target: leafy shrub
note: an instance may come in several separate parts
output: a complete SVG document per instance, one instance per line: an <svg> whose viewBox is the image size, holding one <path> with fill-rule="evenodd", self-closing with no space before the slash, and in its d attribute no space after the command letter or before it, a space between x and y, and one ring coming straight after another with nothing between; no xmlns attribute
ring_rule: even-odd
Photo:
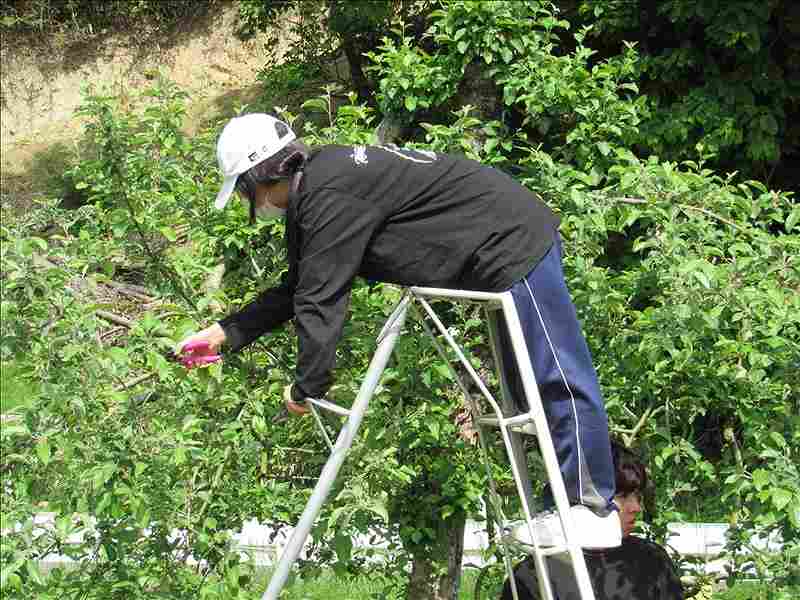
<svg viewBox="0 0 800 600"><path fill-rule="evenodd" d="M22 2L11 0L1 0L0 5L0 28L7 30L33 30L41 33L65 30L84 35L91 36L111 26L122 26L141 25L142 21L161 27L170 27L184 17L197 14L214 4L215 0L207 0L203 2L186 2L182 0L72 0L57 2L46 0L33 0Z"/></svg>
<svg viewBox="0 0 800 600"><path fill-rule="evenodd" d="M186 373L168 359L171 347L184 333L217 316L212 299L233 308L247 302L283 270L280 222L248 228L243 208L232 207L224 216L209 209L219 181L213 163L216 126L190 139L181 134L184 94L165 82L125 107L116 98L90 95L82 112L90 122L82 161L68 174L75 188L85 193L86 206L66 217L47 239L29 227L2 225L3 324L0 357L23 365L40 383L40 395L0 437L3 529L23 525L3 538L3 592L22 597L75 594L91 597L245 597L253 572L232 550L228 532L250 516L278 525L295 520L326 453L309 420L275 424L294 354L291 327L270 337L268 348L260 347L205 370ZM796 580L800 518L798 358L800 351L798 236L800 213L789 195L716 173L703 162L639 159L632 150L645 109L632 86L637 54L594 64L578 33L574 50L566 50L553 32L567 28L546 3L451 3L430 17L441 48L421 50L408 39L385 43L373 61L397 100L409 91L442 110L408 142L420 148L460 152L507 169L561 214L567 278L595 357L614 432L629 444L645 446L659 493L651 502L650 521L659 534L671 520L722 520L731 524L732 579L752 569L778 588ZM447 554L442 535L478 510L487 475L473 467L476 449L460 437L454 421L460 407L451 388L448 371L417 325L409 323L343 474L352 485L336 489L316 529L304 569L331 564L337 574L367 568L352 550L355 532L380 531L391 539L390 581L404 581L409 560L433 561ZM354 396L375 345L374 337L399 296L393 287L360 282L354 289L332 399L345 403ZM377 114L352 94L341 104L333 87L304 105L324 118L301 126L310 143L371 143ZM134 275L163 301L139 313L123 341L103 342L95 291L111 278ZM504 111L494 119L476 118L468 107L445 108L464 71L433 70L444 59L461 66L483 60L502 92ZM487 343L470 308L452 307L447 315L479 354ZM55 549L70 554L81 568L41 573L36 562ZM201 291L206 273L223 258L232 274L217 293ZM36 537L31 519L44 503L58 515L55 530ZM784 543L779 555L748 547L753 535L776 532ZM491 466L503 490L509 478L498 462ZM87 530L82 544L64 543L78 527ZM420 106L402 103L410 119L418 118ZM181 244L179 229L191 225L191 240ZM426 80L402 86L419 69ZM470 26L478 18L492 37ZM295 115L286 109L281 116L296 125Z"/></svg>

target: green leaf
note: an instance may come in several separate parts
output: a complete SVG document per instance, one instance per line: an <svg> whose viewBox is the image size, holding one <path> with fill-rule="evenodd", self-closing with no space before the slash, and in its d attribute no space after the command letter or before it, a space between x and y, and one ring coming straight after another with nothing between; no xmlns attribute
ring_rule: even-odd
<svg viewBox="0 0 800 600"><path fill-rule="evenodd" d="M792 493L788 490L782 488L778 488L773 490L771 496L773 504L776 508L776 509L781 510L789 504L792 499Z"/></svg>
<svg viewBox="0 0 800 600"><path fill-rule="evenodd" d="M328 103L324 98L313 98L304 102L301 106L302 109L323 112L328 112L329 108Z"/></svg>
<svg viewBox="0 0 800 600"><path fill-rule="evenodd" d="M791 522L795 529L800 530L800 502L797 502L792 506L788 512L790 522Z"/></svg>
<svg viewBox="0 0 800 600"><path fill-rule="evenodd" d="M769 436L775 443L781 449L785 448L787 444L785 439L780 433L776 432L770 432Z"/></svg>
<svg viewBox="0 0 800 600"><path fill-rule="evenodd" d="M760 490L769 485L770 481L770 476L769 472L763 469L756 469L752 475L752 479L753 483L757 490Z"/></svg>
<svg viewBox="0 0 800 600"><path fill-rule="evenodd" d="M386 498L384 496L379 500L377 500L369 505L369 510L381 517L386 524L390 524L388 510L385 503Z"/></svg>
<svg viewBox="0 0 800 600"><path fill-rule="evenodd" d="M7 436L9 437L17 435L22 435L27 436L31 434L25 425L13 422L8 422L3 424L0 428L0 432L4 437Z"/></svg>
<svg viewBox="0 0 800 600"><path fill-rule="evenodd" d="M31 560L26 561L26 568L29 576L37 585L41 586L45 583L42 577L41 573L37 564Z"/></svg>
<svg viewBox="0 0 800 600"><path fill-rule="evenodd" d="M464 54L466 53L469 46L469 42L465 41L459 41L457 45L457 49L460 54Z"/></svg>
<svg viewBox="0 0 800 600"><path fill-rule="evenodd" d="M48 247L47 243L44 239L36 237L29 238L29 243L37 247L42 251L46 251Z"/></svg>
<svg viewBox="0 0 800 600"><path fill-rule="evenodd" d="M116 464L112 463L105 463L98 467L95 471L92 479L93 489L98 490L106 484L116 471Z"/></svg>
<svg viewBox="0 0 800 600"><path fill-rule="evenodd" d="M691 274L707 289L710 289L711 285L710 281L707 275L700 271L695 271Z"/></svg>
<svg viewBox="0 0 800 600"><path fill-rule="evenodd" d="M796 206L791 212L786 219L785 226L787 233L791 233L791 232L797 225L800 220L800 206Z"/></svg>
<svg viewBox="0 0 800 600"><path fill-rule="evenodd" d="M621 186L623 189L632 188L633 184L638 178L638 173L634 171L627 171L623 176L621 182Z"/></svg>
<svg viewBox="0 0 800 600"><path fill-rule="evenodd" d="M337 535L334 540L335 550L339 561L345 563L350 561L353 545L352 539L347 535Z"/></svg>
<svg viewBox="0 0 800 600"><path fill-rule="evenodd" d="M410 112L415 112L417 105L417 96L406 96L404 102L406 109Z"/></svg>
<svg viewBox="0 0 800 600"><path fill-rule="evenodd" d="M437 363L433 367L437 374L442 377L446 379L452 379L452 373L450 369L447 364L441 363Z"/></svg>
<svg viewBox="0 0 800 600"><path fill-rule="evenodd" d="M608 156L611 151L611 149L608 143L604 142L599 142L597 145L598 149L603 156Z"/></svg>
<svg viewBox="0 0 800 600"><path fill-rule="evenodd" d="M170 242L175 242L177 239L177 233L173 228L168 226L164 226L159 229L162 235Z"/></svg>
<svg viewBox="0 0 800 600"><path fill-rule="evenodd" d="M51 449L47 438L42 438L37 442L36 447L36 453L40 461L46 466L49 464L51 456Z"/></svg>

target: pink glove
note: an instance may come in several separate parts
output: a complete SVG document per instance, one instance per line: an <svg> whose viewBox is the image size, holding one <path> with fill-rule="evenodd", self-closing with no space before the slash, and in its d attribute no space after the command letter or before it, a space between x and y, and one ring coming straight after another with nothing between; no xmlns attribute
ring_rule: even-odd
<svg viewBox="0 0 800 600"><path fill-rule="evenodd" d="M180 351L179 359L183 365L187 368L199 367L208 365L221 360L222 356L218 354L209 354L209 346L208 342L202 341L188 342Z"/></svg>

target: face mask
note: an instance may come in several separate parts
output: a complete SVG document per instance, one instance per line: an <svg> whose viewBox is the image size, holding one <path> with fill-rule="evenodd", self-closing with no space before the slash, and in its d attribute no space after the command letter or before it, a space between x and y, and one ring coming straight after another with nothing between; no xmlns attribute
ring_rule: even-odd
<svg viewBox="0 0 800 600"><path fill-rule="evenodd" d="M273 206L267 202L265 206L257 207L255 209L255 214L258 218L264 220L268 220L282 217L286 214L286 209Z"/></svg>

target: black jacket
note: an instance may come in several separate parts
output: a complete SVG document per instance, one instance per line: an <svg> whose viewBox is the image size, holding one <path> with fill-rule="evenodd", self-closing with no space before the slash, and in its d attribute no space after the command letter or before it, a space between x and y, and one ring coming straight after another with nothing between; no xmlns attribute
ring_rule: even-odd
<svg viewBox="0 0 800 600"><path fill-rule="evenodd" d="M312 153L304 169L299 189L290 195L286 226L289 269L281 285L265 292L254 303L220 321L231 349L235 352L294 316L299 343L295 385L297 396L322 397L330 386L336 348L346 316L349 293L355 276L397 284L491 291L504 291L527 274L551 247L558 219L538 198L504 173L468 159L422 151L375 146L326 146Z"/></svg>
<svg viewBox="0 0 800 600"><path fill-rule="evenodd" d="M604 550L584 550L586 563L596 600L683 600L684 592L674 564L665 550L653 542L634 536L626 536L620 547ZM579 600L580 596L571 565L554 558L548 558L548 569L556 600ZM539 600L538 585L535 566L532 558L528 558L514 568L519 600ZM506 580L501 600L512 600L513 596L510 581Z"/></svg>

